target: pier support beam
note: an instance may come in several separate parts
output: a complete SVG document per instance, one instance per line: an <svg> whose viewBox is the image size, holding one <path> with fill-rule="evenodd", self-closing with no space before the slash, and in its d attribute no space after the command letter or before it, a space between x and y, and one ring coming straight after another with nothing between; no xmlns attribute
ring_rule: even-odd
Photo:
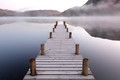
<svg viewBox="0 0 120 80"><path fill-rule="evenodd" d="M84 58L83 60L82 73L85 77L86 75L87 77L88 73L89 61L87 58Z"/></svg>
<svg viewBox="0 0 120 80"><path fill-rule="evenodd" d="M52 38L52 32L50 32L50 38Z"/></svg>
<svg viewBox="0 0 120 80"><path fill-rule="evenodd" d="M34 58L33 58L29 60L30 62L30 72L31 76L33 76L37 75L36 68L36 62Z"/></svg>
<svg viewBox="0 0 120 80"><path fill-rule="evenodd" d="M69 32L69 38L72 38L72 32Z"/></svg>
<svg viewBox="0 0 120 80"><path fill-rule="evenodd" d="M76 53L75 51L76 55L79 55L80 54L79 49L79 44L76 44L75 46L76 50L75 48Z"/></svg>
<svg viewBox="0 0 120 80"><path fill-rule="evenodd" d="M41 55L45 55L45 45L43 44L41 44Z"/></svg>

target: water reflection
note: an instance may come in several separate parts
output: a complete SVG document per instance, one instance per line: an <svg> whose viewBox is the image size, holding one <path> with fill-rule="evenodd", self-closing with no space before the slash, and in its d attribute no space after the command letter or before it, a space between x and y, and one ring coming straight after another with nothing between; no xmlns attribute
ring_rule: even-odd
<svg viewBox="0 0 120 80"><path fill-rule="evenodd" d="M31 57L36 57L40 49L40 44L45 43L45 42L48 38L48 35L51 30L52 30L53 24L38 24L22 22L20 23L16 23L1 25L0 28L0 80L22 80L25 74L28 69L29 62L28 62Z"/></svg>
<svg viewBox="0 0 120 80"><path fill-rule="evenodd" d="M120 76L120 68L119 70L120 65L119 60L120 62L120 48L119 50L120 45L120 41L115 41L104 39L92 37L83 29L79 27L75 28L75 27L69 25L71 29L71 30L73 33L73 37L75 41L75 42L80 44L80 51L82 55L83 53L83 56L89 58L90 60L90 67L94 75L97 80L118 80L120 79L119 74Z"/></svg>

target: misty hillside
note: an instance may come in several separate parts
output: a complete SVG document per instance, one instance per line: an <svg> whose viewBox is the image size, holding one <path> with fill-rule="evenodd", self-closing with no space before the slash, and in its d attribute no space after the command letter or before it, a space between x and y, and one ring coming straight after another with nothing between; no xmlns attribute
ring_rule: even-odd
<svg viewBox="0 0 120 80"><path fill-rule="evenodd" d="M0 16L55 16L60 14L60 12L56 10L32 10L23 12L11 11L13 10L0 9Z"/></svg>
<svg viewBox="0 0 120 80"><path fill-rule="evenodd" d="M16 12L11 10L0 9L0 16L15 16Z"/></svg>
<svg viewBox="0 0 120 80"><path fill-rule="evenodd" d="M90 15L119 15L120 11L120 0L89 0L84 6L80 7L74 7L64 11L64 12L61 13L62 16L75 16Z"/></svg>
<svg viewBox="0 0 120 80"><path fill-rule="evenodd" d="M60 12L56 10L33 10L29 11L26 11L21 13L15 14L18 16L55 16L59 14L60 14Z"/></svg>
<svg viewBox="0 0 120 80"><path fill-rule="evenodd" d="M116 4L120 2L120 0L87 0L89 1L85 4L91 4L91 3L96 5L97 4L100 2L105 2L106 3L110 2Z"/></svg>

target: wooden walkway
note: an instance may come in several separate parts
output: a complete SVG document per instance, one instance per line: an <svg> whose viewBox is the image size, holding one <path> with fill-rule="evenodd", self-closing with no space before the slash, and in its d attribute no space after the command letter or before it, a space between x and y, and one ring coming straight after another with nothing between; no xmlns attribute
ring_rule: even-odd
<svg viewBox="0 0 120 80"><path fill-rule="evenodd" d="M30 71L28 71L24 78L24 80L95 80L89 68L89 71L87 76L82 75L82 65L83 57L80 53L80 55L76 55L75 52L75 43L73 39L74 38L69 38L69 32L66 32L66 29L64 25L62 24L58 24L56 28L55 27L55 32L52 32L52 38L49 38L45 44L45 55L41 55L39 54L36 59L36 68L37 74L36 76L32 76L30 75Z"/></svg>

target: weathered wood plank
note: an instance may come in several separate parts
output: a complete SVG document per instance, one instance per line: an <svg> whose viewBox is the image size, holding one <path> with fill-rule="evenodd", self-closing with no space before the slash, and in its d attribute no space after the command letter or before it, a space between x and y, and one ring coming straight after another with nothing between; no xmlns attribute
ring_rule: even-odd
<svg viewBox="0 0 120 80"><path fill-rule="evenodd" d="M78 75L40 75L34 76L26 75L24 80L95 80L93 76L89 75L88 76Z"/></svg>
<svg viewBox="0 0 120 80"><path fill-rule="evenodd" d="M38 76L39 75L43 75L45 74L49 75L47 74L51 75L50 74L54 75L58 75L56 74L61 75L79 75L77 74L81 75L82 73L82 71L37 71ZM92 74L89 70L89 75L91 75ZM30 74L30 72L29 70L27 74Z"/></svg>

